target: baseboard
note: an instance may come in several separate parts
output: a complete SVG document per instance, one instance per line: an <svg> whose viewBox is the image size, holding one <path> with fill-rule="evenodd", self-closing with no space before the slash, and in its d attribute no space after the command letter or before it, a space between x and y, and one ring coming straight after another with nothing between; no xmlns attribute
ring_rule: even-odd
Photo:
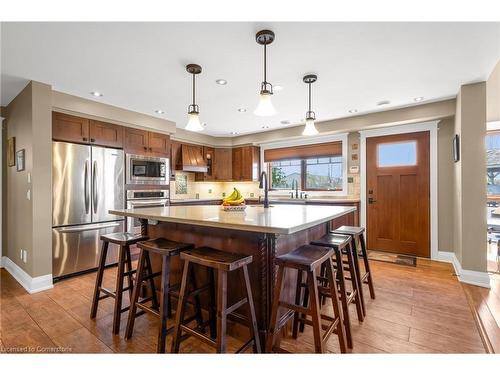
<svg viewBox="0 0 500 375"><path fill-rule="evenodd" d="M33 278L7 257L3 256L1 260L2 267L6 269L23 287L27 292L31 294L39 292L44 290L51 289L53 286L52 274L45 275Z"/></svg>
<svg viewBox="0 0 500 375"><path fill-rule="evenodd" d="M486 288L490 288L490 280L489 276L487 272L482 272L462 269L462 267L456 256L453 252L442 251L438 251L438 257L434 260L445 262L452 263L453 266L458 279L461 282Z"/></svg>

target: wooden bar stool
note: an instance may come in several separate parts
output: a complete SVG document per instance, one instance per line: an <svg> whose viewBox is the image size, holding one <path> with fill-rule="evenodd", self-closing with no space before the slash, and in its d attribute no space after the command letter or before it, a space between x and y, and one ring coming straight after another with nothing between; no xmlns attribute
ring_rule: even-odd
<svg viewBox="0 0 500 375"><path fill-rule="evenodd" d="M229 253L207 247L203 247L183 252L180 258L184 260L184 266L176 316L172 347L172 353L179 353L180 341L192 335L216 349L217 353L226 353L226 332L227 318L243 305L247 306L247 321L250 331L250 338L236 353L240 353L253 346L255 352L260 354L261 350L254 305L247 266L252 262L252 256ZM211 338L191 328L183 321L186 305L186 299L194 292L189 292L187 288L187 277L195 265L208 267L210 275L214 275L212 271L217 270L217 285L216 302L214 301L215 295L211 290L210 306L216 306L216 311L211 310L211 315L216 314L216 339ZM228 273L239 270L245 290L246 296L231 306L227 307L227 281ZM183 331L187 333L182 336Z"/></svg>
<svg viewBox="0 0 500 375"><path fill-rule="evenodd" d="M362 284L368 284L371 299L375 299L375 291L367 253L365 238L364 236L365 228L361 227L347 226L342 226L331 232L333 233L342 234L351 236L351 246L352 246L354 255L357 259L358 266L357 269L360 288L360 293L363 306L363 311L366 316L366 312L363 294ZM365 272L362 275L359 265L359 255L363 259ZM361 249L358 249L357 244L359 240Z"/></svg>
<svg viewBox="0 0 500 375"><path fill-rule="evenodd" d="M133 332L135 318L145 312L148 312L160 318L160 326L158 334L157 349L158 353L165 353L166 337L170 330L167 330L167 321L171 314L171 296L176 296L176 291L177 287L170 285L170 261L172 256L176 256L183 251L193 249L193 245L173 241L163 238L149 240L140 242L136 245L141 249L137 268L136 283L133 292L125 335L125 339L131 339ZM155 253L161 256L162 260L162 267L161 272L152 273L151 266L150 253ZM195 314L190 320L197 320L199 326L203 325L200 302L198 297L195 297ZM149 281L152 291L152 295L143 299L139 300L141 289L141 284L145 281ZM154 278L161 276L160 302L158 303L154 282ZM195 285L194 274L190 275L192 283ZM146 303L152 301L152 306L147 306ZM138 307L141 311L137 312Z"/></svg>
<svg viewBox="0 0 500 375"><path fill-rule="evenodd" d="M277 257L275 263L278 267L277 281L274 287L274 297L272 307L269 332L266 344L266 352L286 352L278 346L274 346L274 340L282 328L293 317L293 337L297 339L299 321L312 326L316 353L323 353L327 341L332 333L336 333L339 340L340 348L342 353L346 353L346 338L344 329L342 311L340 307L332 260L333 250L328 248L309 245L304 245L287 254ZM294 304L281 300L280 296L287 268L296 269L297 273L296 291ZM326 289L322 291L331 298L334 312L333 317L321 313L320 299L320 288ZM326 265L328 284L328 289L317 284L317 269L322 264ZM309 307L300 305L301 289L305 286L311 295ZM278 312L280 306L288 309L278 321ZM306 272L306 284L302 284L303 273ZM322 324L322 319L328 321L330 325ZM311 316L311 320L307 320L307 316Z"/></svg>
<svg viewBox="0 0 500 375"><path fill-rule="evenodd" d="M137 242L148 239L146 236L137 235L129 233L111 233L113 234L101 235L102 247L98 267L90 316L92 320L96 317L99 301L106 298L110 297L115 299L113 319L113 334L119 334L121 313L127 311L129 307L122 308L122 300L123 292L128 290L131 298L133 287L133 275L136 271L132 269L130 249L130 245L136 244ZM115 293L106 288L102 287L102 284L108 251L109 243L113 243L119 245L118 263L118 268L115 289ZM124 280L126 277L128 281L128 285L124 288Z"/></svg>
<svg viewBox="0 0 500 375"><path fill-rule="evenodd" d="M322 246L331 248L334 252L334 267L337 271L337 279L339 291L339 297L341 301L344 315L344 321L347 339L347 344L349 348L353 348L353 344L348 306L352 303L355 303L358 319L361 323L364 319L358 285L353 252L351 246L351 237L346 235L341 235L329 233L317 240L311 241L311 245ZM327 281L323 275L317 278L324 286ZM346 280L350 280L351 290L348 290ZM347 265L343 260L344 253L347 257ZM344 271L349 272L349 276L345 278ZM307 302L307 295L305 293L304 304ZM303 330L303 326L301 326L301 331Z"/></svg>

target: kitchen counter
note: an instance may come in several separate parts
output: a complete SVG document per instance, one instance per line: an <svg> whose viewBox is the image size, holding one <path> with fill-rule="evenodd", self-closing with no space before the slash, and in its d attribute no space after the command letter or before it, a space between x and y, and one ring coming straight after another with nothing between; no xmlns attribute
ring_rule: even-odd
<svg viewBox="0 0 500 375"><path fill-rule="evenodd" d="M248 205L244 212L225 212L220 206L208 205L184 206L156 207L115 210L111 210L110 213L121 216L128 216L143 219L203 226L263 233L290 234L327 222L357 210L355 206L327 206L280 204L266 209L260 205Z"/></svg>

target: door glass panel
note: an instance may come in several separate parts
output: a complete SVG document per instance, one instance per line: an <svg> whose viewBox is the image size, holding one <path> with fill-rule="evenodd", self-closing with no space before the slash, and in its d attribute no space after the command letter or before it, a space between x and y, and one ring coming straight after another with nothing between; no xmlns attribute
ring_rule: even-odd
<svg viewBox="0 0 500 375"><path fill-rule="evenodd" d="M377 157L378 167L386 167L407 166L416 165L417 160L416 141L408 141L410 142L389 143L383 144L379 144L377 150Z"/></svg>

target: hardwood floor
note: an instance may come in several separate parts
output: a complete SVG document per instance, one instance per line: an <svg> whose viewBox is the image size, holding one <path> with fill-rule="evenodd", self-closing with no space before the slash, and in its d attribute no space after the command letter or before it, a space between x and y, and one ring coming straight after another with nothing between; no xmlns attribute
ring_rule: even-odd
<svg viewBox="0 0 500 375"><path fill-rule="evenodd" d="M363 323L358 323L354 309L351 314L355 353L484 353L485 349L468 303L465 290L453 275L452 265L419 259L416 268L375 261L371 263L376 290L376 301L366 297L367 317ZM89 314L95 274L86 275L56 283L53 289L30 295L2 268L0 272L0 351L15 352L132 353L154 353L156 349L157 330L158 324L157 319L147 314L137 318L133 338L127 341L122 338L126 323L126 314L123 314L120 336L116 336L111 333L113 302L110 298L101 302L96 320L90 320ZM314 352L313 340L310 326L296 341L290 337L282 338L282 347L293 352ZM181 344L181 351L189 353L212 353L213 349L193 338L189 338ZM327 347L330 353L340 353L337 338L332 334ZM110 287L114 286L114 269L106 271L104 284ZM237 338L228 338L228 350L233 351L242 344ZM171 337L169 334L167 345L169 349ZM367 289L365 296L370 296Z"/></svg>

